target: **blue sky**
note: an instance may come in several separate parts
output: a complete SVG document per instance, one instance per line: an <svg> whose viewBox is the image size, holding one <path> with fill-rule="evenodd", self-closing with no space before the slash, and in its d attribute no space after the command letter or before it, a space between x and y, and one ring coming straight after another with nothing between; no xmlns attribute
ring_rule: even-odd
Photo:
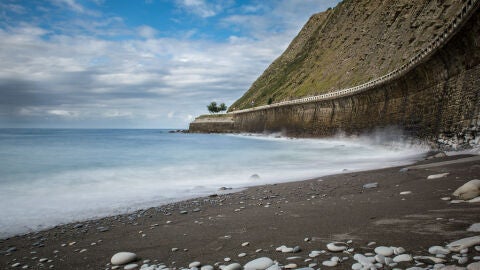
<svg viewBox="0 0 480 270"><path fill-rule="evenodd" d="M339 0L278 0L266 1L148 0L1 0L0 5L0 127L122 128L186 128L196 115L207 113L206 106L211 101L224 102L229 105L241 96L276 57L282 53L311 15L336 5Z"/></svg>

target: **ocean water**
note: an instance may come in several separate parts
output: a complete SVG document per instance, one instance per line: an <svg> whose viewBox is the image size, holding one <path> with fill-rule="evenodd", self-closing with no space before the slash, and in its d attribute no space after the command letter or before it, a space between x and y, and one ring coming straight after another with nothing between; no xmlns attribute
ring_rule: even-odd
<svg viewBox="0 0 480 270"><path fill-rule="evenodd" d="M187 134L172 134L165 130L99 130L77 129L0 129L0 223L0 238L47 228L59 224L132 211L143 208L214 193L221 187L238 188L262 184L305 179L330 174L341 173L345 170L354 171L408 164L423 158L428 149L422 146L395 140L385 140L381 134L355 138L309 139L291 139L272 136ZM250 177L256 173L260 178Z"/></svg>

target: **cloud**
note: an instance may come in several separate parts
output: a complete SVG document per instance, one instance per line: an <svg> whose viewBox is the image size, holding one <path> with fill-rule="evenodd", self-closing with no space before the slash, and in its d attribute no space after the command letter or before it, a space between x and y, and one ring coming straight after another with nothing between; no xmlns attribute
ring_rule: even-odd
<svg viewBox="0 0 480 270"><path fill-rule="evenodd" d="M47 27L33 20L29 23L21 21L0 28L0 126L31 125L50 126L61 125L91 127L108 127L121 125L128 127L186 127L195 115L206 113L206 105L213 100L230 104L240 97L271 62L279 56L315 7L314 1L306 1L305 7L292 1L283 0L274 4L257 7L239 6L238 10L220 19L224 27L237 27L244 30L224 40L197 39L191 36L173 36L159 35L154 27L147 25L129 27L123 24L123 18L106 16L82 21L77 16L65 22L53 22ZM183 1L177 3L198 15L219 14L229 2ZM88 10L76 2L56 0L57 4L80 13ZM272 31L276 24L280 24L280 30ZM255 12L265 12L261 16Z"/></svg>
<svg viewBox="0 0 480 270"><path fill-rule="evenodd" d="M221 10L221 6L208 3L204 0L177 0L176 3L180 8L187 12L194 14L203 18L206 18L214 16Z"/></svg>
<svg viewBox="0 0 480 270"><path fill-rule="evenodd" d="M143 25L137 28L137 30L139 35L144 38L149 39L153 38L156 36L157 32L157 30L151 27L146 25Z"/></svg>

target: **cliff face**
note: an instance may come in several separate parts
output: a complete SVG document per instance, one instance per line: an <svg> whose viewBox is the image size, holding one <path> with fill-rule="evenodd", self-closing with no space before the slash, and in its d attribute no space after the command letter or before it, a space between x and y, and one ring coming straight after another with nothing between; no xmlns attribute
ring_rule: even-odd
<svg viewBox="0 0 480 270"><path fill-rule="evenodd" d="M440 145L455 146L480 145L480 1L468 0L463 2L463 7L451 20L441 37L430 41L430 45L406 65L387 75L396 74L386 80L375 80L379 83L369 83L363 88L342 94L345 90L325 95L320 98L311 98L229 113L222 118L233 117L233 125L226 129L209 121L209 132L282 132L286 135L300 137L319 137L332 135L340 131L350 134L356 134L383 127L396 126L416 137L436 140ZM202 124L195 121L191 126L191 132L200 131Z"/></svg>
<svg viewBox="0 0 480 270"><path fill-rule="evenodd" d="M443 31L447 24L460 10L465 1L449 0L345 0L333 9L313 15L287 49L253 84L245 94L230 107L233 110L243 109L256 106L309 96L317 95L357 85L383 75L403 64Z"/></svg>

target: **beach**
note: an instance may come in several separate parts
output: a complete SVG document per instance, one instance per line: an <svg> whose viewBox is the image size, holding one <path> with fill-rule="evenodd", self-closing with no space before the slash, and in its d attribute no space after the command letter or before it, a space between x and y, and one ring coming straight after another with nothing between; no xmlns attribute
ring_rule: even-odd
<svg viewBox="0 0 480 270"><path fill-rule="evenodd" d="M134 213L63 225L47 230L0 240L0 269L20 268L33 269L113 269L109 259L119 251L134 252L139 257L135 264L163 264L167 267L188 268L190 263L197 261L204 265L226 265L237 262L243 265L256 258L267 257L277 261L281 265L295 264L296 268L311 266L324 269L330 268L321 264L335 256L341 258L334 269L350 269L356 261L352 258L354 253L372 253L375 246L403 247L406 255L427 255L430 246L443 246L450 242L480 233L466 231L469 226L480 221L480 203L452 203L444 197L451 197L454 190L470 180L480 178L480 162L478 158L463 160L469 156L452 156L422 161L416 164L437 163L429 168L406 166L360 172L351 172L296 182L257 186L229 194L215 194L205 197L138 211ZM337 253L328 251L326 244L336 241L344 242L354 250ZM295 253L283 253L275 250L282 245L289 247L298 247ZM468 263L480 255L480 251L470 248L467 253ZM402 269L414 266L414 261L397 264ZM436 179L427 179L428 175L449 174ZM447 255L445 265L458 264ZM445 164L439 163L448 160L461 160L457 163ZM311 252L315 250L324 252L312 258Z"/></svg>

